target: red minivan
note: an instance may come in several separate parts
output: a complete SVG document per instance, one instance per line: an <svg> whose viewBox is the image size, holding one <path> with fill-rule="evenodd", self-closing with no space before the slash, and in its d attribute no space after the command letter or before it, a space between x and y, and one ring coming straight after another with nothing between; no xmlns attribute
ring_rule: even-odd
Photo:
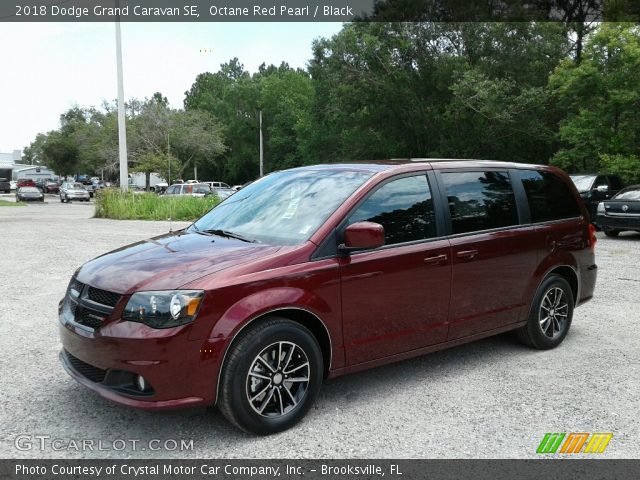
<svg viewBox="0 0 640 480"><path fill-rule="evenodd" d="M263 435L289 428L303 417L317 396L322 380L431 352L514 329L528 346L545 350L560 345L570 328L574 307L592 298L597 270L594 257L595 233L574 185L563 172L552 167L488 161L424 160L309 166L269 174L238 192L183 230L126 246L87 262L75 272L59 308L62 365L73 378L104 397L128 406L155 409L217 404L227 419L244 430Z"/></svg>

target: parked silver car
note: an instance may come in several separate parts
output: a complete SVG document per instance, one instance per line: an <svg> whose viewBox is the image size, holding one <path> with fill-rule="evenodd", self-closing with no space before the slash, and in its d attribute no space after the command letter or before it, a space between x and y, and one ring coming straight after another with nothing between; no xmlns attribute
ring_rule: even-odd
<svg viewBox="0 0 640 480"><path fill-rule="evenodd" d="M89 201L90 199L90 194L85 188L83 184L76 182L64 182L60 188L60 200L62 203L67 202L74 200Z"/></svg>
<svg viewBox="0 0 640 480"><path fill-rule="evenodd" d="M174 184L170 186L165 190L164 195L167 196L188 196L203 197L212 193L211 189L208 183L185 183L183 184Z"/></svg>
<svg viewBox="0 0 640 480"><path fill-rule="evenodd" d="M221 187L217 188L213 188L213 193L217 195L220 200L224 200L230 196L236 193L236 190L235 190L231 188L224 188Z"/></svg>

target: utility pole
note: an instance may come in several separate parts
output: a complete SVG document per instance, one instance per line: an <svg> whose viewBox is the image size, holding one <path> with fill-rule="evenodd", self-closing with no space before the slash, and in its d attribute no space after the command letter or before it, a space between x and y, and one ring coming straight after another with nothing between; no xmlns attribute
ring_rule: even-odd
<svg viewBox="0 0 640 480"><path fill-rule="evenodd" d="M122 59L121 36L119 16L116 22L116 49L117 71L118 101L118 122L119 146L120 187L122 192L128 191L128 167L127 154L126 131L126 123L124 99L123 76Z"/></svg>
<svg viewBox="0 0 640 480"><path fill-rule="evenodd" d="M263 171L264 169L263 145L262 119L262 111L260 108L259 113L259 128L260 132L259 134L260 154L260 177L262 177L264 173Z"/></svg>

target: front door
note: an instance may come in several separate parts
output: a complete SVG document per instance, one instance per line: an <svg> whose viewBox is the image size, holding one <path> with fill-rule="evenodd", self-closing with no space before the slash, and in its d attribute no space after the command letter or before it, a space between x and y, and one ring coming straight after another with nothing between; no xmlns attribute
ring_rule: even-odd
<svg viewBox="0 0 640 480"><path fill-rule="evenodd" d="M451 275L451 263L449 241L438 238L432 197L426 174L391 179L381 186L362 202L348 220L347 225L364 220L381 224L385 230L385 245L375 250L354 253L341 259L343 330L347 364L352 365L446 341Z"/></svg>

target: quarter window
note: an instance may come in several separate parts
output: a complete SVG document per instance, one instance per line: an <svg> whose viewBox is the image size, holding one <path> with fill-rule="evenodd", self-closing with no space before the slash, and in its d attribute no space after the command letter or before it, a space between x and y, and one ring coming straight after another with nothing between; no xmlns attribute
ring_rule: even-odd
<svg viewBox="0 0 640 480"><path fill-rule="evenodd" d="M533 222L547 221L580 216L581 213L575 197L568 185L560 178L554 174L549 172L533 171L522 171L520 175L527 198Z"/></svg>
<svg viewBox="0 0 640 480"><path fill-rule="evenodd" d="M508 173L497 171L487 171L483 172L456 172L442 173L443 182L446 190L451 218L453 235L508 226L519 224L515 199Z"/></svg>
<svg viewBox="0 0 640 480"><path fill-rule="evenodd" d="M362 203L349 219L349 224L361 221L368 221L380 224L384 227L385 235L385 244L389 245L426 239L436 237L436 228L434 208L428 182L425 175L404 177L385 184L376 191Z"/></svg>

